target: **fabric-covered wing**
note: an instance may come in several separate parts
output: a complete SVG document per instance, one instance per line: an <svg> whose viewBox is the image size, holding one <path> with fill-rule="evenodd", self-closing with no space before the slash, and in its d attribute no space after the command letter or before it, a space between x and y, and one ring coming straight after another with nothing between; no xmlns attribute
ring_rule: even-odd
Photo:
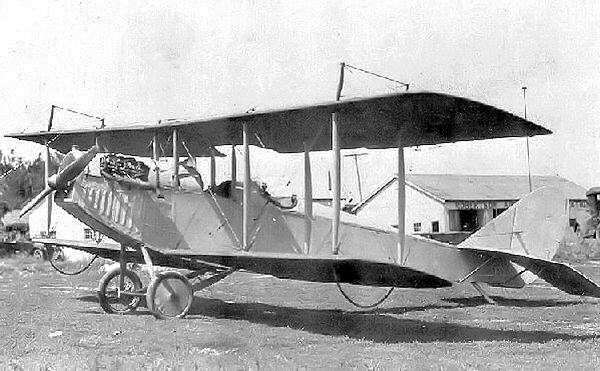
<svg viewBox="0 0 600 371"><path fill-rule="evenodd" d="M464 98L436 93L397 93L389 95L332 102L282 109L184 121L164 121L159 124L95 129L11 134L10 137L32 141L42 144L47 140L51 141L51 147L66 153L74 143L84 148L92 147L97 137L100 144L109 151L134 155L147 156L151 153L150 143L155 132L164 145L162 155L171 156L169 140L173 128L178 128L178 135L194 156L207 156L209 146L242 143L242 122L248 123L253 143L281 152L303 152L304 142L312 144L312 150L327 150L331 149L330 136L331 113L337 112L342 149L359 148L396 148L400 137L404 147L422 145L496 138L551 134L549 130L494 107Z"/></svg>
<svg viewBox="0 0 600 371"><path fill-rule="evenodd" d="M147 249L154 265L193 270L202 270L206 268L208 263L231 268L236 270L242 269L257 273L270 275L284 279L291 279L315 282L342 282L362 285L410 288L437 288L451 286L449 281L417 270L395 264L339 257L311 257L293 254L271 254L263 253L224 255L201 255L185 253L177 250L166 252ZM42 239L36 239L35 242L74 248L117 261L120 255L120 247L114 244L103 244L99 245L77 241ZM140 251L128 249L125 254L128 262L145 263Z"/></svg>
<svg viewBox="0 0 600 371"><path fill-rule="evenodd" d="M436 288L452 286L449 281L411 268L391 263L376 262L360 259L341 258L332 256L314 257L308 257L303 255L279 254L272 254L272 256L252 254L244 256L213 256L203 255L191 257L201 260L219 264L236 269L242 269L263 274L271 275L279 278L328 283L342 282L360 285L408 288Z"/></svg>

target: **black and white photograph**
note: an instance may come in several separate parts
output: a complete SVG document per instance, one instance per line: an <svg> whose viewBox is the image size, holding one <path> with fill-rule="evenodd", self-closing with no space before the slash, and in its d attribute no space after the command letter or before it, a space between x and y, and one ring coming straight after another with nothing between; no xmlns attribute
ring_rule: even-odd
<svg viewBox="0 0 600 371"><path fill-rule="evenodd" d="M600 369L600 3L593 1L439 1L335 1L211 0L118 1L0 0L0 370L497 370Z"/></svg>

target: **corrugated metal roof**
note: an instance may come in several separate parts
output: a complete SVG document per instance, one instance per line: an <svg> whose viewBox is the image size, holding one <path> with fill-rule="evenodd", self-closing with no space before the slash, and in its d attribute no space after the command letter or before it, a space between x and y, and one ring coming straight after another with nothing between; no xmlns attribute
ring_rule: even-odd
<svg viewBox="0 0 600 371"><path fill-rule="evenodd" d="M516 200L529 193L529 187L528 176L504 175L465 175L443 174L407 174L407 182L446 201L473 200ZM584 187L558 176L532 176L533 189L549 186L555 187L564 191L570 200L586 200Z"/></svg>

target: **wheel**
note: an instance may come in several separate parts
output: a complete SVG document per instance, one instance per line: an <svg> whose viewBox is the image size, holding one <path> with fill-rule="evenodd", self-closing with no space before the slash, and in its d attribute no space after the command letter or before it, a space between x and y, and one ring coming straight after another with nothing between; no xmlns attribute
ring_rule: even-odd
<svg viewBox="0 0 600 371"><path fill-rule="evenodd" d="M65 259L64 253L62 249L58 247L54 247L51 252L51 256L50 258L53 262L64 261Z"/></svg>
<svg viewBox="0 0 600 371"><path fill-rule="evenodd" d="M32 255L35 259L40 260L45 260L46 255L44 250L40 248L34 248L32 252Z"/></svg>
<svg viewBox="0 0 600 371"><path fill-rule="evenodd" d="M124 285L119 298L119 285L121 270L118 265L107 272L100 281L97 293L98 298L101 306L106 313L112 313L123 314L135 311L140 304L142 297L130 295L127 293L138 292L142 289L142 283L139 277L135 272L128 270L125 271L124 280Z"/></svg>
<svg viewBox="0 0 600 371"><path fill-rule="evenodd" d="M169 272L159 273L152 281L149 286L146 295L147 306L154 316L160 319L181 318L185 316L191 307L193 299L193 290L191 284L187 278L178 272L171 271Z"/></svg>

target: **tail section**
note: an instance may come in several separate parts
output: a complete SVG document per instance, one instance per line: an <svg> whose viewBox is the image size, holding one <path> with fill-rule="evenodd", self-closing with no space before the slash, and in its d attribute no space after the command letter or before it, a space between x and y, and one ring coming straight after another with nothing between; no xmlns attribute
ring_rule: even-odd
<svg viewBox="0 0 600 371"><path fill-rule="evenodd" d="M461 248L504 252L513 254L551 260L555 254L565 234L568 223L568 204L565 194L560 190L549 187L543 187L531 193L513 205L499 216L491 221L458 246Z"/></svg>
<svg viewBox="0 0 600 371"><path fill-rule="evenodd" d="M498 264L503 261L509 261L517 273L511 281L501 284L478 272L484 265L479 266L471 278L471 282L484 282L501 287L520 287L514 282L526 284L540 278L561 290L570 294L600 297L600 286L567 264L551 261L557 250L566 232L568 216L568 204L565 195L559 190L550 187L538 189L522 199L459 245L459 248L487 257ZM494 270L494 262L487 267Z"/></svg>

